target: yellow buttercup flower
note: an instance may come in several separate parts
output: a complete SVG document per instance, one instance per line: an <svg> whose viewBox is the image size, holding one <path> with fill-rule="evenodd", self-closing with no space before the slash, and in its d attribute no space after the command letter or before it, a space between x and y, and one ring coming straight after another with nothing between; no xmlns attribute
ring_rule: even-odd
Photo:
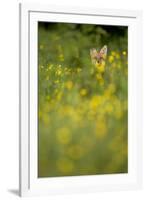
<svg viewBox="0 0 146 200"><path fill-rule="evenodd" d="M56 98L58 101L61 100L63 94L61 93L63 92L59 92L56 97Z"/></svg>
<svg viewBox="0 0 146 200"><path fill-rule="evenodd" d="M126 52L126 51L123 51L122 53L125 57L127 53Z"/></svg>
<svg viewBox="0 0 146 200"><path fill-rule="evenodd" d="M116 88L115 84L111 84L113 83L109 84L107 88L104 93L106 97L110 96L115 93L116 89Z"/></svg>
<svg viewBox="0 0 146 200"><path fill-rule="evenodd" d="M59 80L58 79L53 82L56 84L60 83L59 82Z"/></svg>
<svg viewBox="0 0 146 200"><path fill-rule="evenodd" d="M110 55L108 59L111 64L114 60L114 56Z"/></svg>
<svg viewBox="0 0 146 200"><path fill-rule="evenodd" d="M112 104L111 103L107 103L105 106L105 111L110 114L111 113L112 113L114 109Z"/></svg>
<svg viewBox="0 0 146 200"><path fill-rule="evenodd" d="M59 75L57 76L61 75L62 72L61 69L59 69L56 71L56 75Z"/></svg>
<svg viewBox="0 0 146 200"><path fill-rule="evenodd" d="M98 73L97 72L96 77L100 86L103 86L104 84L104 80L102 74Z"/></svg>
<svg viewBox="0 0 146 200"><path fill-rule="evenodd" d="M66 83L66 87L68 90L72 89L73 86L73 82L71 81L67 81Z"/></svg>
<svg viewBox="0 0 146 200"><path fill-rule="evenodd" d="M115 56L116 54L115 50L114 52L113 50L111 53L112 56Z"/></svg>
<svg viewBox="0 0 146 200"><path fill-rule="evenodd" d="M93 96L91 99L90 103L89 104L90 108L94 110L95 109L99 106L102 101L101 96Z"/></svg>
<svg viewBox="0 0 146 200"><path fill-rule="evenodd" d="M120 54L118 53L116 53L116 59L120 59Z"/></svg>
<svg viewBox="0 0 146 200"><path fill-rule="evenodd" d="M87 94L87 90L85 89L81 89L80 91L80 95L83 96L85 96Z"/></svg>
<svg viewBox="0 0 146 200"><path fill-rule="evenodd" d="M42 65L39 67L42 69L45 67Z"/></svg>
<svg viewBox="0 0 146 200"><path fill-rule="evenodd" d="M105 69L105 61L103 61L103 62L99 64L100 63L97 63L95 64L96 68L99 73L104 73Z"/></svg>
<svg viewBox="0 0 146 200"><path fill-rule="evenodd" d="M81 68L77 68L77 71L78 73L82 71L82 69Z"/></svg>
<svg viewBox="0 0 146 200"><path fill-rule="evenodd" d="M62 54L60 54L58 58L59 58L60 61L64 61L64 55Z"/></svg>
<svg viewBox="0 0 146 200"><path fill-rule="evenodd" d="M59 143L64 144L68 144L71 140L72 136L71 138L71 133L69 129L65 127L61 128L57 130L57 135L56 136Z"/></svg>

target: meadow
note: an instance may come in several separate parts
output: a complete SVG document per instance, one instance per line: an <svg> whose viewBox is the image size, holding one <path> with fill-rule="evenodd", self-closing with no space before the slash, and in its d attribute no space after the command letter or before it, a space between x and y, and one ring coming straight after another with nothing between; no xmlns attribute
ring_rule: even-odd
<svg viewBox="0 0 146 200"><path fill-rule="evenodd" d="M128 79L128 51L127 46L128 38L127 27L92 25L71 24L59 23L47 23L39 22L38 27L38 136L39 140L38 159L38 177L48 177L65 176L86 175L124 173L128 173ZM90 56L90 49L93 48L100 50L106 44L108 49L105 65L98 67L92 64Z"/></svg>

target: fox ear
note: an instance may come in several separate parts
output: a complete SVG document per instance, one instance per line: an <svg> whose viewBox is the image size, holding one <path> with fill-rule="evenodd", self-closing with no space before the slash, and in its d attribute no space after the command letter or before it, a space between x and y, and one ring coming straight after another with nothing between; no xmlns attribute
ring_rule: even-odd
<svg viewBox="0 0 146 200"><path fill-rule="evenodd" d="M90 48L90 53L91 57L96 57L97 56L97 52L95 48L91 49Z"/></svg>
<svg viewBox="0 0 146 200"><path fill-rule="evenodd" d="M92 49L90 49L90 54L92 63L95 64L96 63L97 53L96 49L94 48Z"/></svg>
<svg viewBox="0 0 146 200"><path fill-rule="evenodd" d="M105 44L102 49L100 51L100 55L104 58L106 58L107 54L107 46Z"/></svg>

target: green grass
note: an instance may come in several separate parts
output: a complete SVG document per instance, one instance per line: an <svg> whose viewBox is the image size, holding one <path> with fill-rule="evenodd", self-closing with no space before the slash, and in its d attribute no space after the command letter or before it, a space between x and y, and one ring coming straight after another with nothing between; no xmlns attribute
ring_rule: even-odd
<svg viewBox="0 0 146 200"><path fill-rule="evenodd" d="M39 23L38 36L39 62L38 69L39 91L38 98L39 102L38 107L38 115L39 129L38 133L39 139L38 176L43 177L83 175L120 173L127 173L128 169L127 145L128 141L127 122L127 115L128 111L127 104L128 65L127 60L127 28L119 27L109 27L90 25L62 24L50 24L46 28L43 23ZM90 48L101 48L105 43L108 47L108 53L105 66L102 71L95 66L91 64L90 53Z"/></svg>

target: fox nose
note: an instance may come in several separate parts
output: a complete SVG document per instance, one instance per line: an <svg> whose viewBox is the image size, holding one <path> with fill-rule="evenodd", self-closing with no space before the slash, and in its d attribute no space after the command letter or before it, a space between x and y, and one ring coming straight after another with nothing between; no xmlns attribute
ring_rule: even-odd
<svg viewBox="0 0 146 200"><path fill-rule="evenodd" d="M100 62L100 60L98 58L97 61L98 65Z"/></svg>

